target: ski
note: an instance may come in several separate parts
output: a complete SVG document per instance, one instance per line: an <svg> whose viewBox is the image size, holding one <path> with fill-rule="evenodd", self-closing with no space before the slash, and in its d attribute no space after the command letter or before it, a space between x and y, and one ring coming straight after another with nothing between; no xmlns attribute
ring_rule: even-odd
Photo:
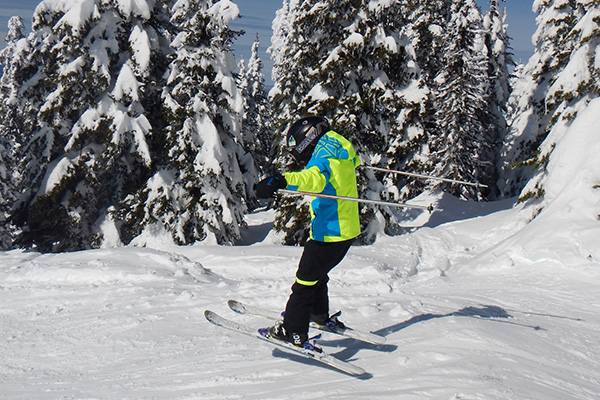
<svg viewBox="0 0 600 400"><path fill-rule="evenodd" d="M311 322L310 327L321 330L322 331L329 332L372 344L379 345L385 344L386 338L382 336L368 332L361 331L346 327L341 327L337 326L333 329L325 325L322 325ZM235 312L241 314L248 314L262 317L278 321L282 321L282 314L274 311L251 305L248 305L236 300L228 300L228 306ZM338 317L341 312L339 312L333 315Z"/></svg>
<svg viewBox="0 0 600 400"><path fill-rule="evenodd" d="M320 347L310 344L303 348L295 346L290 343L269 337L265 330L256 330L248 326L225 318L210 310L206 310L204 314L207 320L214 325L255 338L259 339L286 350L314 360L332 367L338 370L353 376L360 376L366 374L365 370L352 364L338 359L324 352Z"/></svg>

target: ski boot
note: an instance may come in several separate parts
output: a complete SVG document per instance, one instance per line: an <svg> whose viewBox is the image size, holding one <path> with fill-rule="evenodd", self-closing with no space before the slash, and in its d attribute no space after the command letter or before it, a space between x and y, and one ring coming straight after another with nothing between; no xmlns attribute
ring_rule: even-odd
<svg viewBox="0 0 600 400"><path fill-rule="evenodd" d="M266 328L268 334L271 338L291 343L292 344L297 347L302 347L306 348L306 344L310 345L307 333L298 333L290 332L284 327L283 323L279 323L271 327Z"/></svg>
<svg viewBox="0 0 600 400"><path fill-rule="evenodd" d="M327 314L311 315L311 320L315 323L332 331L344 331L347 327L337 318L341 315L341 311L339 311L329 317Z"/></svg>

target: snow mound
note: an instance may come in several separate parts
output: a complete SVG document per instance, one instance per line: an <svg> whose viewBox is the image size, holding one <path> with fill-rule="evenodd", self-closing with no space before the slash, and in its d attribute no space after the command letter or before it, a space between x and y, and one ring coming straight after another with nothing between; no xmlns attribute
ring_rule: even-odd
<svg viewBox="0 0 600 400"><path fill-rule="evenodd" d="M598 240L600 228L600 143L597 139L598 126L600 122L600 98L592 101L586 109L580 113L562 137L557 140L547 166L547 174L542 183L545 190L543 203L524 208L523 213L528 215L541 209L531 222L495 250L495 254L505 253L510 259L518 259L518 263L527 262L554 262L570 268L577 268L594 276L600 276L600 245Z"/></svg>
<svg viewBox="0 0 600 400"><path fill-rule="evenodd" d="M4 272L3 281L6 285L15 285L21 282L48 287L113 285L114 286L129 286L133 284L163 280L170 280L187 279L190 283L211 281L212 273L204 268L200 263L192 261L183 256L149 249L131 248L119 248L88 251L63 254L47 254L43 255L31 253L27 263Z"/></svg>

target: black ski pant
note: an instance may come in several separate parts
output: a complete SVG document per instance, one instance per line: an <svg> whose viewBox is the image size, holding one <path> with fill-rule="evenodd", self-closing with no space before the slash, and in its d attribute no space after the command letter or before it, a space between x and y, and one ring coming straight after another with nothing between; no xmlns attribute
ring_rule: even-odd
<svg viewBox="0 0 600 400"><path fill-rule="evenodd" d="M307 333L311 315L321 315L329 313L329 305L327 284L329 280L328 273L343 260L354 239L341 242L322 242L310 240L306 243L299 264L296 276L296 281L292 287L292 292L287 303L284 318L284 325L288 332L301 333Z"/></svg>

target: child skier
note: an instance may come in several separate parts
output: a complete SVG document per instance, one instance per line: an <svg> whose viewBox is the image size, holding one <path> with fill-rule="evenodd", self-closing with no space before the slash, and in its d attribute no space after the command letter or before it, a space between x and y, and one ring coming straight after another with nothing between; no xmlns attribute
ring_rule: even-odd
<svg viewBox="0 0 600 400"><path fill-rule="evenodd" d="M322 325L343 325L336 317L329 318L328 284L329 279L328 274L345 256L353 241L360 233L360 226L358 204L352 201L313 197L310 206L311 217L310 240L306 243L298 266L295 282L285 310L283 322L267 329L273 338L290 342L301 348L308 340L308 327L311 320ZM361 163L351 143L345 138L331 129L327 120L322 117L312 116L303 118L294 123L287 132L287 144L292 156L301 165L305 165L304 169L298 172L287 172L282 175L278 173L264 179L255 185L257 198L270 198L280 189L287 189L340 196L357 197L357 187L355 170Z"/></svg>

